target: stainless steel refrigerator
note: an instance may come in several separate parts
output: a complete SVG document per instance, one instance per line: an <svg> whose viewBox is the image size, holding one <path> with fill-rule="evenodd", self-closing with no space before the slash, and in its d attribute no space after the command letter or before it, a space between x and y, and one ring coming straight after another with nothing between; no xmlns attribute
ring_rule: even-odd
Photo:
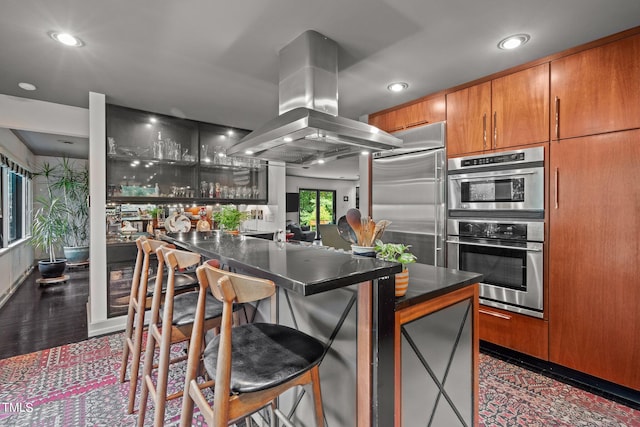
<svg viewBox="0 0 640 427"><path fill-rule="evenodd" d="M392 222L382 235L382 241L407 244L413 247L409 250L416 255L419 263L441 266L446 266L444 241L446 234L445 226L446 192L446 157L444 148L445 134L445 122L440 122L400 132L393 134L403 140L403 148L376 153L372 162L372 183L371 190L372 204L371 217L376 221L384 219Z"/></svg>

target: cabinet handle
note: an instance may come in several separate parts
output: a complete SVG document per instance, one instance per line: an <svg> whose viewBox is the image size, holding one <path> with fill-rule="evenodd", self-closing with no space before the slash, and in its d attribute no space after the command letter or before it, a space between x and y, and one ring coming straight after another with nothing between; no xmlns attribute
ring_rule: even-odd
<svg viewBox="0 0 640 427"><path fill-rule="evenodd" d="M555 195L555 209L559 209L559 193L558 195L559 187L559 169L557 166L555 169L554 179Z"/></svg>
<svg viewBox="0 0 640 427"><path fill-rule="evenodd" d="M555 99L555 133L556 139L559 139L559 109L560 101L558 96L556 96Z"/></svg>
<svg viewBox="0 0 640 427"><path fill-rule="evenodd" d="M511 320L511 316L500 313L495 312L482 309L479 309L478 312L482 314L489 315L495 317L496 317L507 320Z"/></svg>
<svg viewBox="0 0 640 427"><path fill-rule="evenodd" d="M487 129L486 122L487 116L486 111L483 115L483 150L486 150L487 136Z"/></svg>
<svg viewBox="0 0 640 427"><path fill-rule="evenodd" d="M493 123L494 129L494 136L493 147L494 149L497 148L497 113L495 110L494 113Z"/></svg>
<svg viewBox="0 0 640 427"><path fill-rule="evenodd" d="M429 121L425 119L426 120L422 120L414 122L408 124L404 127L405 129L422 125L430 123L429 122Z"/></svg>

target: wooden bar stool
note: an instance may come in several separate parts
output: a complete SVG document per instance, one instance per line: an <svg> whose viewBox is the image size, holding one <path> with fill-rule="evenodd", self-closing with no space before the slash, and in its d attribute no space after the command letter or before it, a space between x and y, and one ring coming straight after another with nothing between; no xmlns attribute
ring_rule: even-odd
<svg viewBox="0 0 640 427"><path fill-rule="evenodd" d="M319 375L319 364L325 352L325 347L320 341L300 331L281 325L266 323L252 323L231 327L234 303L247 303L270 297L275 291L275 284L271 281L228 272L203 264L196 271L200 285L196 319L193 327L188 359L181 419L180 426L191 426L194 401L210 426L225 427L231 422L240 420L269 405L274 408L275 398L296 385L312 385L315 419L317 427L324 427L324 420ZM205 369L209 377L215 379L198 384L196 378L201 359L201 350L204 320L210 292L223 303L222 323L219 335L209 342L202 355ZM206 387L214 387L213 407L209 404L202 391ZM279 410L275 410L277 417L283 417Z"/></svg>
<svg viewBox="0 0 640 427"><path fill-rule="evenodd" d="M175 295L175 279L178 274L177 270L197 266L201 260L201 256L196 253L173 249L161 245L156 251L159 265L157 278L151 308L151 318L146 345L138 422L138 426L143 427L145 418L147 403L147 399L150 394L155 406L154 415L154 426L163 426L166 402L182 396L182 390L169 395L167 393L169 365L186 359L186 356L170 359L170 348L172 344L187 341L191 338L191 332L195 315L199 292L190 292ZM207 301L207 306L201 326L205 331L219 327L221 323L222 304L211 295ZM168 277L163 307L159 290L162 284L162 270L161 266L166 264L168 272ZM157 383L154 384L151 374L154 367L153 362L156 347L159 348ZM213 260L209 263L217 264Z"/></svg>
<svg viewBox="0 0 640 427"><path fill-rule="evenodd" d="M126 378L126 372L131 354L130 386L127 412L132 414L134 410L142 347L145 311L150 308L152 291L148 289L148 282L156 281L156 275L149 277L151 255L161 246L176 248L174 246L162 241L151 239L142 236L135 240L138 250L129 299L128 310L123 347L123 353L119 375L120 382L124 382ZM197 279L193 276L185 274L176 275L175 292L180 293L193 290L198 284Z"/></svg>

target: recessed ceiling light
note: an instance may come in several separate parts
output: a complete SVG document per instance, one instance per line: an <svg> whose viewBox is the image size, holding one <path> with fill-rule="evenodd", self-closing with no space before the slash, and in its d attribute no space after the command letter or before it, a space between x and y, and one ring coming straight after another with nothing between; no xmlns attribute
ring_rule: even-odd
<svg viewBox="0 0 640 427"><path fill-rule="evenodd" d="M403 82L396 82L389 84L387 87L388 90L394 92L399 92L403 91L407 89L409 85L407 83Z"/></svg>
<svg viewBox="0 0 640 427"><path fill-rule="evenodd" d="M158 120L154 117L152 117L149 119L151 123L156 123L157 121Z"/></svg>
<svg viewBox="0 0 640 427"><path fill-rule="evenodd" d="M370 152L365 150L361 152L361 155L365 156L369 154L369 153Z"/></svg>
<svg viewBox="0 0 640 427"><path fill-rule="evenodd" d="M511 50L519 47L523 45L529 41L531 35L525 34L517 34L505 38L498 43L498 48L505 50Z"/></svg>
<svg viewBox="0 0 640 427"><path fill-rule="evenodd" d="M325 160L323 159L319 159L317 160L318 164L324 164L325 162Z"/></svg>
<svg viewBox="0 0 640 427"><path fill-rule="evenodd" d="M282 139L286 142L291 142L293 139L290 137L285 137Z"/></svg>
<svg viewBox="0 0 640 427"><path fill-rule="evenodd" d="M56 32L50 32L49 35L52 39L67 46L76 47L80 47L84 46L84 42L80 39L68 33Z"/></svg>
<svg viewBox="0 0 640 427"><path fill-rule="evenodd" d="M251 150L247 150L246 149L245 154L250 155L254 154L255 153Z"/></svg>
<svg viewBox="0 0 640 427"><path fill-rule="evenodd" d="M37 89L36 86L30 83L25 82L22 82L18 83L18 85L21 89L29 91L33 91Z"/></svg>

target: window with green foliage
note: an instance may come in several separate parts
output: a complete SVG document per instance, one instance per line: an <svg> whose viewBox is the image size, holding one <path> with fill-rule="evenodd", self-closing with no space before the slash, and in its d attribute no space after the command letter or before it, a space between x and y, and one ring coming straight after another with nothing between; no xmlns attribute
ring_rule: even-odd
<svg viewBox="0 0 640 427"><path fill-rule="evenodd" d="M309 226L311 230L315 230L318 223L322 224L335 223L335 205L336 192L332 190L302 189L299 192L299 221L300 225L305 225Z"/></svg>
<svg viewBox="0 0 640 427"><path fill-rule="evenodd" d="M0 232L0 248L5 246L28 236L28 228L30 225L30 214L31 180L23 175L13 171L6 167L2 167L0 177L0 221L1 225Z"/></svg>

